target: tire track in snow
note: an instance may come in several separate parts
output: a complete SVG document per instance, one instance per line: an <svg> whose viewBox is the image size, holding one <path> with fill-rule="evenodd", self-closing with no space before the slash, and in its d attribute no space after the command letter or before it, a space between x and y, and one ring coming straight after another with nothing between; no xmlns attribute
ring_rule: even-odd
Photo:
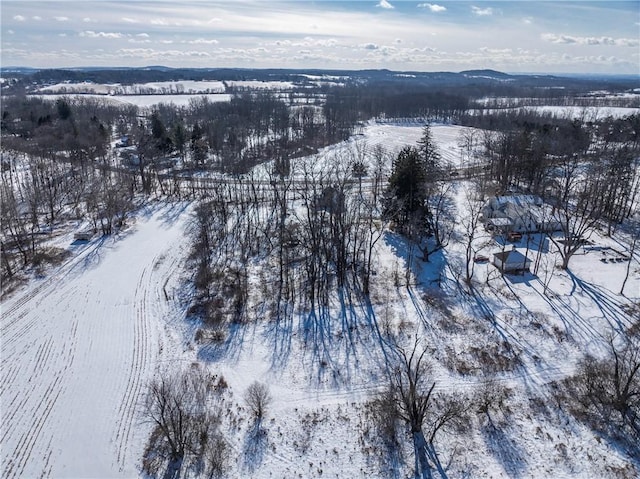
<svg viewBox="0 0 640 479"><path fill-rule="evenodd" d="M117 429L115 440L117 447L117 463L122 471L126 458L126 454L141 387L142 368L146 364L148 335L147 327L146 306L148 285L150 275L146 266L141 275L134 294L135 316L133 331L134 341L133 357L129 371L125 395L119 409L120 422Z"/></svg>
<svg viewBox="0 0 640 479"><path fill-rule="evenodd" d="M3 316L0 322L2 368L0 375L2 461L0 465L0 476L4 478L73 476L130 477L137 475L139 456L143 446L141 431L136 420L146 381L155 367L162 333L159 320L169 309L161 293L165 278L169 277L181 255L182 221L166 224L154 213L123 239L114 239L112 247L90 264L86 261L104 242L78 252L76 257L52 271L51 277L22 290L2 304ZM166 262L158 260L160 253L166 254ZM91 418L90 428L84 418Z"/></svg>
<svg viewBox="0 0 640 479"><path fill-rule="evenodd" d="M51 272L49 276L38 284L30 288L26 291L18 298L11 301L11 299L3 306L2 319L0 322L0 336L5 344L11 344L12 341L7 338L13 328L26 316L32 311L25 307L32 301L49 293L51 291L44 292L44 289L55 290L61 278L67 275L90 254L100 247L100 242L90 248L86 248Z"/></svg>
<svg viewBox="0 0 640 479"><path fill-rule="evenodd" d="M73 344L75 341L75 334L77 330L77 321L72 329L72 346L66 356L67 362L59 370L47 387L39 402L34 410L25 413L31 415L31 422L26 432L21 435L12 453L2 476L7 479L22 477L25 469L30 459L35 445L58 399L63 391L63 372L69 368L74 361ZM34 380L30 394L38 395L37 386ZM15 408L14 414L21 412L20 408Z"/></svg>
<svg viewBox="0 0 640 479"><path fill-rule="evenodd" d="M150 323L151 317L155 315L155 311L149 311L149 305L153 305L160 300L159 290L163 287L166 281L179 267L180 262L175 258L163 271L159 267L165 260L164 254L160 254L155 257L151 263L151 268L145 268L136 287L135 296L134 348L137 352L134 356L130 371L125 395L119 407L119 413L121 420L114 441L117 445L117 458L118 466L122 469L125 463L132 430L144 392L145 383L143 378L145 370L149 365L152 344L149 341ZM153 286L154 297L149 297Z"/></svg>

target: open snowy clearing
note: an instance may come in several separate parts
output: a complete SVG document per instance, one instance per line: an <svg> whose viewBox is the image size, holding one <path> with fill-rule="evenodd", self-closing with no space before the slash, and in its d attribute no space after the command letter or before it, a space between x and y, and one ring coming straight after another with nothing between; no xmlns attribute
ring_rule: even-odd
<svg viewBox="0 0 640 479"><path fill-rule="evenodd" d="M117 237L92 240L88 243L68 246L73 254L71 260L16 294L2 305L2 365L0 394L2 406L2 477L136 477L143 445L148 433L147 427L140 423L137 411L147 380L175 342L167 340L164 327L171 310L162 290L170 290L185 247L183 235L184 221L188 214L183 207L164 207L143 211L134 225Z"/></svg>
<svg viewBox="0 0 640 479"><path fill-rule="evenodd" d="M596 121L607 117L622 118L640 113L640 108L626 107L591 107L569 106L525 106L527 107L507 108L493 108L476 111L486 114L494 114L520 112L534 112L538 114L550 115L558 118L577 119L581 119L585 121ZM469 110L473 113L475 110Z"/></svg>
<svg viewBox="0 0 640 479"><path fill-rule="evenodd" d="M211 102L227 102L231 100L231 94L219 93L214 94L183 94L167 95L159 94L137 95L111 95L89 94L78 95L74 94L60 94L32 95L50 101L55 101L61 98L74 99L90 98L118 105L133 105L144 108L162 104L172 104L179 107L184 106L188 106L192 100L198 100L205 98Z"/></svg>
<svg viewBox="0 0 640 479"><path fill-rule="evenodd" d="M104 84L89 82L81 82L77 83L65 82L46 86L38 89L37 92L50 93L84 93L109 94L115 91L121 92L125 94L134 94L143 89L148 92L159 93L157 94L176 91L193 94L202 93L224 93L225 89L224 83L220 81L196 81L184 80L175 82L169 81L127 85L122 85L118 83L110 84Z"/></svg>

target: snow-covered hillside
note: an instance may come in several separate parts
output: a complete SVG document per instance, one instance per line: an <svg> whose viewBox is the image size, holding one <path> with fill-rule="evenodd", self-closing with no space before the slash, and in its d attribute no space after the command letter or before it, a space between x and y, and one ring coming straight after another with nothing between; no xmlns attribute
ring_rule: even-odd
<svg viewBox="0 0 640 479"><path fill-rule="evenodd" d="M622 261L629 237L594 234L591 244L573 258L569 272L555 269L553 247L538 236L525 238L513 246L523 253L543 252L539 275L501 276L491 264L477 264L473 292L461 283L464 266L463 226L468 216L468 182L452 181L456 229L448 246L425 263L414 257L406 272L410 246L401 236L386 230L377 246L370 303L336 295L321 312L300 311L278 322L267 315L259 291L275 271L256 260L251 265L251 295L246 322L231 325L224 342L195 342L196 322L186 319L186 307L180 299L192 291L180 281L190 243L184 232L191 209L183 204L143 208L130 228L115 238L95 239L85 245L69 246L70 236L59 241L73 252L71 260L18 292L2 304L2 477L131 477L139 475L142 454L150 429L140 412L147 380L163 371L199 365L227 382L232 398L222 422L229 445L228 476L234 478L330 478L410 477L411 455L387 462L372 438L376 436L364 404L386 385L385 360L390 350L389 337L393 335L410 342L417 337L427 350L436 392L471 398L503 394L502 406L489 414L471 410L471 428L443 436L439 445L443 458L451 460L450 477L489 478L637 477L639 466L556 405L548 385L571 374L583 353L604 354L607 334L637 325L640 282L637 251L624 296L618 295L628 262ZM421 124L368 124L357 137L295 163L312 162L325 169L337 158L347 158L362 147L369 156L377 144L392 152L421 138ZM255 380L268 384L273 399L264 419L265 437L256 443L251 436L251 421L242 395ZM434 125L431 130L444 158L457 166L462 159L459 138L465 127ZM489 255L506 247L478 228L478 253Z"/></svg>

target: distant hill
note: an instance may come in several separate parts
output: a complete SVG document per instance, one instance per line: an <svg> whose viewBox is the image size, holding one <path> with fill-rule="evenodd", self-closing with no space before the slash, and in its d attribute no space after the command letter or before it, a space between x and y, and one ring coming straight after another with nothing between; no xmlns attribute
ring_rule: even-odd
<svg viewBox="0 0 640 479"><path fill-rule="evenodd" d="M479 77L480 78L509 79L511 79L514 77L512 75L494 70L488 69L482 70L471 70L461 71L460 74L468 77L475 78Z"/></svg>
<svg viewBox="0 0 640 479"><path fill-rule="evenodd" d="M24 88L29 89L36 85L69 82L119 83L125 85L160 81L205 80L231 81L236 80L285 81L302 86L309 83L309 76L339 77L342 84L360 85L365 84L396 88L426 87L447 88L463 88L472 89L477 87L502 89L507 88L568 88L580 91L611 88L624 89L639 88L640 84L637 76L604 77L586 76L563 76L532 74L510 74L490 69L469 70L458 72L431 72L376 70L277 69L215 68L173 68L156 65L136 68L128 67L90 67L55 69L38 69L26 67L7 67L2 70L2 76L18 78Z"/></svg>

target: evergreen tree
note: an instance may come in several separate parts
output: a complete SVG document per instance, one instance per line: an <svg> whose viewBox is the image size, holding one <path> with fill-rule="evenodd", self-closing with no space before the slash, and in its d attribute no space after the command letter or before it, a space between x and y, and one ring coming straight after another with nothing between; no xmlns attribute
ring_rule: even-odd
<svg viewBox="0 0 640 479"><path fill-rule="evenodd" d="M405 147L398 155L393 164L385 201L385 216L395 222L402 231L412 218L420 218L424 217L427 196L425 186L427 178L427 172L418 150L414 147Z"/></svg>
<svg viewBox="0 0 640 479"><path fill-rule="evenodd" d="M426 173L426 178L430 181L434 181L441 178L443 171L443 167L441 157L433 138L431 130L429 125L425 125L420 140L418 140L418 150L420 158L424 165L424 169Z"/></svg>

